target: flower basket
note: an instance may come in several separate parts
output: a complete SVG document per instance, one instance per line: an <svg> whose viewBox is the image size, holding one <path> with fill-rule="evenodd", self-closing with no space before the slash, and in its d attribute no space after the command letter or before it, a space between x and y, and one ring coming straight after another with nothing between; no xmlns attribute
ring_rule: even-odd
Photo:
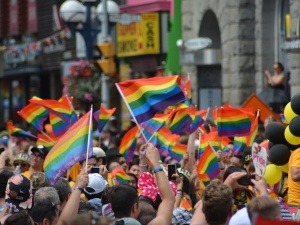
<svg viewBox="0 0 300 225"><path fill-rule="evenodd" d="M63 93L73 97L74 108L80 110L88 110L93 103L93 109L98 108L101 102L101 74L96 69L92 63L86 60L81 60L74 63L69 69L69 75L65 77L63 81L64 85Z"/></svg>

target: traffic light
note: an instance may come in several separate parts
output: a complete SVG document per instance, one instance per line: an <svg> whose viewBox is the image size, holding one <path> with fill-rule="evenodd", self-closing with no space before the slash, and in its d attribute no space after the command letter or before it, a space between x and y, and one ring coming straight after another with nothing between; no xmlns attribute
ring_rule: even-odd
<svg viewBox="0 0 300 225"><path fill-rule="evenodd" d="M103 42L105 43L97 44L97 47L101 54L101 55L105 57L96 61L97 64L104 73L110 75L114 75L116 72L116 64L114 58L115 54L115 50L114 45L112 42Z"/></svg>

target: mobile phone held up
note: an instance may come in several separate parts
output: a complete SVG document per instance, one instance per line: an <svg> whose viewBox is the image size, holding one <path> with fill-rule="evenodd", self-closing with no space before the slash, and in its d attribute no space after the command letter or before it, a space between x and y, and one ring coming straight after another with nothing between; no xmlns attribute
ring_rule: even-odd
<svg viewBox="0 0 300 225"><path fill-rule="evenodd" d="M250 186L254 186L254 185L251 181L251 179L255 179L255 175L252 175L248 174L242 177L237 180L238 184L245 186L252 185Z"/></svg>
<svg viewBox="0 0 300 225"><path fill-rule="evenodd" d="M176 164L169 164L168 167L168 179L171 180L176 180L176 178L171 176L174 174L176 174Z"/></svg>
<svg viewBox="0 0 300 225"><path fill-rule="evenodd" d="M98 173L99 175L100 171L100 167L92 167L90 171L90 173Z"/></svg>

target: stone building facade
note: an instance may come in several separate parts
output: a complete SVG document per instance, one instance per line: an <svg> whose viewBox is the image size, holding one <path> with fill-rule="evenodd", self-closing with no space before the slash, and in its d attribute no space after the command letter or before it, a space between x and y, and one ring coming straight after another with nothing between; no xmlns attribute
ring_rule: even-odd
<svg viewBox="0 0 300 225"><path fill-rule="evenodd" d="M285 73L290 76L289 80L291 96L300 91L300 51L290 53L282 48L286 39L286 27L285 18L288 13L291 18L291 24L290 37L296 36L297 23L299 23L300 4L300 0L182 0L182 17L183 41L187 41L192 38L201 37L209 37L212 41L212 45L203 50L196 50L203 53L193 53L196 58L192 63L185 60L181 60L183 65L183 72L190 74L192 80L193 98L194 104L201 104L201 94L208 95L201 89L211 89L213 98L220 98L222 103L230 103L235 106L239 106L253 93L258 93L263 90L265 84L264 79L264 70L269 69L272 73L273 63L279 61L283 63L286 68ZM187 50L183 49L181 58L185 58ZM211 50L214 54L204 54L205 52ZM213 94L217 89L221 90L219 97L217 92ZM200 54L204 58L196 59Z"/></svg>

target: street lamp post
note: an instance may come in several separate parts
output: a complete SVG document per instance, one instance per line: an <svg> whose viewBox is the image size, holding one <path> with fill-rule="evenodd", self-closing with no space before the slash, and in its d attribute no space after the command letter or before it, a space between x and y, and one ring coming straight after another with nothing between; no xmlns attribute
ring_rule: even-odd
<svg viewBox="0 0 300 225"><path fill-rule="evenodd" d="M92 26L96 16L95 14L95 10L93 10L93 6L95 6L96 0L82 0L81 2L74 0L67 0L61 5L60 10L60 15L73 34L77 31L83 36L85 42L86 48L86 59L89 60L93 59L93 48L97 36L100 31L98 27ZM108 20L108 14L119 14L119 9L118 5L114 2L110 0L102 0L102 2L98 5L96 10L98 18L101 22L101 35L103 41L107 41L109 37L108 29L109 25ZM109 108L109 96L108 79L106 75L103 73L101 74L102 102L105 106L105 107ZM81 26L77 25L81 24Z"/></svg>

